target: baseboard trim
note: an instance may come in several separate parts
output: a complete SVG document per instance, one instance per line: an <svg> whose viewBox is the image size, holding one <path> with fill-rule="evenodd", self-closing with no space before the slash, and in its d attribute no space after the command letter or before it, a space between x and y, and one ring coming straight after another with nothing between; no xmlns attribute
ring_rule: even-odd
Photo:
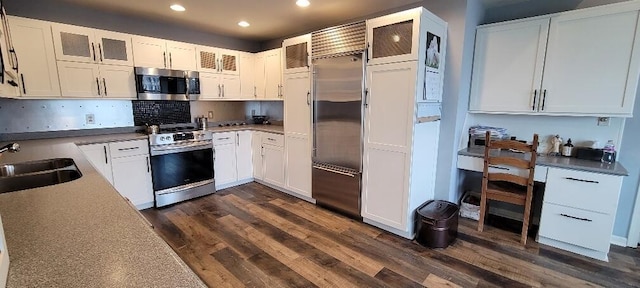
<svg viewBox="0 0 640 288"><path fill-rule="evenodd" d="M612 235L610 243L617 246L626 247L627 247L627 242L628 242L627 238L615 235Z"/></svg>

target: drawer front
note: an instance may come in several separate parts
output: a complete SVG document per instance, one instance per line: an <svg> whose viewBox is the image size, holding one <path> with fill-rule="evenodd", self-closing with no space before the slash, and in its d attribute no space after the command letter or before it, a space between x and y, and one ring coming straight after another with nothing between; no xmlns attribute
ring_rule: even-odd
<svg viewBox="0 0 640 288"><path fill-rule="evenodd" d="M547 183L545 190L544 201L550 203L608 214L615 214L618 202L618 198L622 183L622 177L602 174L555 168L549 168Z"/></svg>
<svg viewBox="0 0 640 288"><path fill-rule="evenodd" d="M263 133L262 138L262 143L265 144L277 146L282 147L284 147L284 135L269 133Z"/></svg>
<svg viewBox="0 0 640 288"><path fill-rule="evenodd" d="M484 166L484 159L480 157L465 156L459 155L458 157L457 168L460 169L481 172L483 172ZM489 169L489 173L504 173L516 175L524 177L528 177L528 170L505 166L499 165L491 165ZM548 168L543 166L536 165L534 173L534 181L539 182L546 182Z"/></svg>
<svg viewBox="0 0 640 288"><path fill-rule="evenodd" d="M572 208L548 203L544 203L540 223L539 235L545 237L590 249L606 252L609 250L612 230L614 218L614 214L609 215Z"/></svg>
<svg viewBox="0 0 640 288"><path fill-rule="evenodd" d="M236 132L224 132L222 133L214 133L213 136L213 145L216 146L230 144L235 144L236 139Z"/></svg>
<svg viewBox="0 0 640 288"><path fill-rule="evenodd" d="M113 158L130 156L139 155L149 154L149 148L147 140L136 140L134 141L126 141L109 143L109 147L111 156Z"/></svg>

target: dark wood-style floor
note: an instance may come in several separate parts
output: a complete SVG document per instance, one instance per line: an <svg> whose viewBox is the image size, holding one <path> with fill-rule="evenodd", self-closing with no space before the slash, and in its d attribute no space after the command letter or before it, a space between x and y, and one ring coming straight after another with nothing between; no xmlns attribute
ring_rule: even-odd
<svg viewBox="0 0 640 288"><path fill-rule="evenodd" d="M311 204L256 183L244 185L219 191L215 194L182 203L163 209L149 209L142 212L161 236L209 287L479 287L527 287L531 286L564 287L631 287L640 285L640 251L633 249L612 246L609 263L594 260L529 241L526 247L519 246L519 235L488 226L483 233L476 232L476 222L460 218L458 241L445 249L429 249L371 226L343 217Z"/></svg>

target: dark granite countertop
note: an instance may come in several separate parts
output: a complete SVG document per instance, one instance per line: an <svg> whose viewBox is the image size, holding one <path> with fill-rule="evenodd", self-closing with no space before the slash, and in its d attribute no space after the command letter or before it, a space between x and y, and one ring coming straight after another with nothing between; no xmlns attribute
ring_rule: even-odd
<svg viewBox="0 0 640 288"><path fill-rule="evenodd" d="M628 176L628 171L618 161L612 164L608 164L595 161L586 160L569 157L539 155L537 158L536 165L550 167L552 167L590 172L622 176ZM484 157L484 148L466 148L459 151L458 155L477 157ZM494 150L491 155L502 155L512 157L525 157L524 154L501 150Z"/></svg>

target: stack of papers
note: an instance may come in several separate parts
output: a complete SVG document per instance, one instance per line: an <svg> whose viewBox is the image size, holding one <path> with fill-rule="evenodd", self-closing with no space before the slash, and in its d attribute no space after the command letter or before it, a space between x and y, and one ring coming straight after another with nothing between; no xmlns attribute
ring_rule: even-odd
<svg viewBox="0 0 640 288"><path fill-rule="evenodd" d="M473 126L469 128L469 133L470 135L479 136L484 136L488 130L489 132L490 130L492 138L503 139L508 137L507 130L506 128L492 127L488 126Z"/></svg>

